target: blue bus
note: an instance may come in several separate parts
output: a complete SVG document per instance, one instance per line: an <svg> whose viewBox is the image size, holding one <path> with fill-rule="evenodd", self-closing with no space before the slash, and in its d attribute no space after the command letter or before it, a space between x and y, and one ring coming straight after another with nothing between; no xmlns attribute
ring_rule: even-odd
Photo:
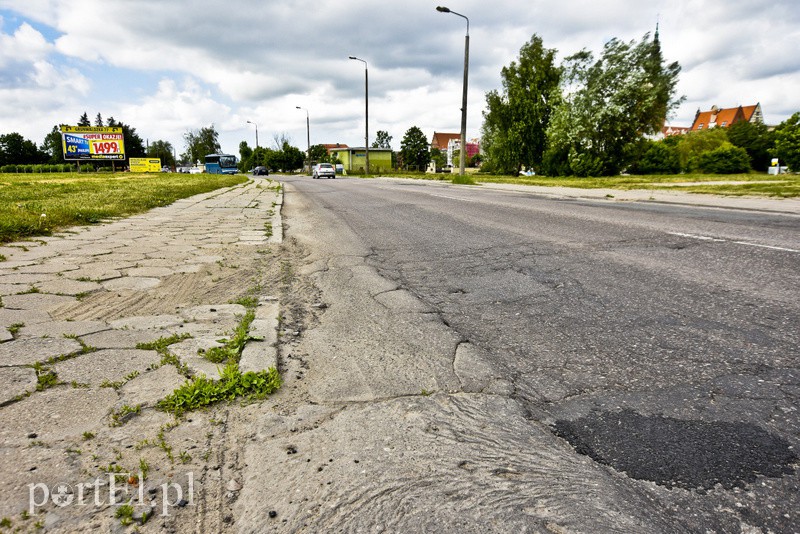
<svg viewBox="0 0 800 534"><path fill-rule="evenodd" d="M210 154L205 157L205 172L212 174L234 174L238 173L237 160L236 156L227 154Z"/></svg>

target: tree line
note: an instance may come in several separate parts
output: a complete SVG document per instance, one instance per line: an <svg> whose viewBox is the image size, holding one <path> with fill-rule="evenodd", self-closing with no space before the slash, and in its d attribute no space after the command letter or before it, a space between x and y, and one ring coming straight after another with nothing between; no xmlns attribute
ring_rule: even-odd
<svg viewBox="0 0 800 534"><path fill-rule="evenodd" d="M0 168L15 165L47 164L56 165L65 163L60 125L55 124L40 146L16 132L0 135ZM137 132L135 127L110 117L104 120L101 114L97 113L92 123L85 111L77 121L76 126L115 127L122 127L126 158L122 164L126 166L128 158L160 158L163 165L174 167L178 163L173 145L169 141L157 140L146 143ZM180 155L180 161L190 164L198 160L203 162L205 155L221 151L217 134L213 124L209 127L185 132L186 151ZM91 160L90 164L96 168L109 167L113 164L109 161Z"/></svg>
<svg viewBox="0 0 800 534"><path fill-rule="evenodd" d="M664 60L657 31L652 39L648 33L639 41L624 42L614 38L606 44L598 59L585 49L556 64L557 50L545 47L541 38L536 34L521 48L519 58L501 70L502 89L487 92L482 130L483 170L489 173L518 175L522 169L553 176L610 176L624 172L648 174L666 174L684 172L730 173L765 170L771 158L776 157L792 168L800 170L800 112L773 129L761 124L737 123L728 128L719 128L656 141L668 116L684 100L675 93L681 66L676 62L668 63Z"/></svg>

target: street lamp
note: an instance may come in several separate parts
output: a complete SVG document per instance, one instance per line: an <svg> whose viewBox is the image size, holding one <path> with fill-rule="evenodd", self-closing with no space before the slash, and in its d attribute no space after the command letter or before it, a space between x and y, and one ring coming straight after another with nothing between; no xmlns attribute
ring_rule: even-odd
<svg viewBox="0 0 800 534"><path fill-rule="evenodd" d="M467 21L467 27L465 39L464 70L463 83L461 129L460 171L460 175L465 175L466 149L466 134L467 112L468 76L469 54L469 19L464 15L453 11L446 7L438 6L436 10L442 13L450 13L463 18Z"/></svg>
<svg viewBox="0 0 800 534"><path fill-rule="evenodd" d="M369 105L368 104L368 66L366 61L353 56L349 56L349 60L355 60L364 63L365 67L365 174L369 174L369 137L368 114Z"/></svg>
<svg viewBox="0 0 800 534"><path fill-rule="evenodd" d="M247 121L245 121L249 124L253 124L255 127L256 149L260 148L259 147L258 136L258 127L256 123L249 120Z"/></svg>
<svg viewBox="0 0 800 534"><path fill-rule="evenodd" d="M308 110L299 106L296 106L296 109L306 111L307 117L307 158L308 172L311 173L311 169L310 162L311 164L310 147L310 123L309 114Z"/></svg>

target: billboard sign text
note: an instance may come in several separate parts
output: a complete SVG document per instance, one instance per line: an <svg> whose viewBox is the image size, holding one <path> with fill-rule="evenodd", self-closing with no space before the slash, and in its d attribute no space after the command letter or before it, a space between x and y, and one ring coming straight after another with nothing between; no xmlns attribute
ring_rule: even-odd
<svg viewBox="0 0 800 534"><path fill-rule="evenodd" d="M124 160L125 156L123 131L121 127L86 127L61 125L62 141L65 160Z"/></svg>

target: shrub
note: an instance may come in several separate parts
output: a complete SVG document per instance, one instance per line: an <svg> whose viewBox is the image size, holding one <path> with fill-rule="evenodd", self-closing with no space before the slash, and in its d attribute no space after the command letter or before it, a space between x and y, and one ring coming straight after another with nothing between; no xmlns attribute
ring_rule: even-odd
<svg viewBox="0 0 800 534"><path fill-rule="evenodd" d="M746 173L750 171L750 157L745 149L728 144L710 151L705 152L694 158L691 162L692 169L700 172L714 174L727 174Z"/></svg>
<svg viewBox="0 0 800 534"><path fill-rule="evenodd" d="M635 167L636 174L676 174L680 172L681 168L679 155L674 145L669 145L663 142L653 143L644 153Z"/></svg>

